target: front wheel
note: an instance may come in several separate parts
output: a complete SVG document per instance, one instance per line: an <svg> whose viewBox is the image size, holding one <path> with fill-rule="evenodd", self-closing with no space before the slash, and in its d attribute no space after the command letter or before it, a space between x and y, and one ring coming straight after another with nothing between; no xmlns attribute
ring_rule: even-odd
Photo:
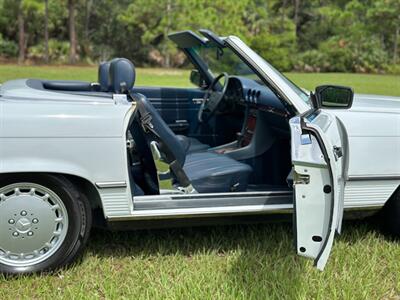
<svg viewBox="0 0 400 300"><path fill-rule="evenodd" d="M31 273L54 270L72 262L79 254L88 238L91 225L91 212L89 203L83 194L79 192L73 184L64 177L52 175L37 175L27 176L23 175L12 178L8 178L0 181L0 273L11 274Z"/></svg>

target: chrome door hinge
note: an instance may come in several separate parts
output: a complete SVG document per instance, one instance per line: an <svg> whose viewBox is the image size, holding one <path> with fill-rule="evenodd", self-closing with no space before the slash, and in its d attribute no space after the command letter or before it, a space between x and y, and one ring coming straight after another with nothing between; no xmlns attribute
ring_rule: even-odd
<svg viewBox="0 0 400 300"><path fill-rule="evenodd" d="M304 174L300 174L295 171L294 170L293 183L296 184L309 184L310 180L310 175Z"/></svg>

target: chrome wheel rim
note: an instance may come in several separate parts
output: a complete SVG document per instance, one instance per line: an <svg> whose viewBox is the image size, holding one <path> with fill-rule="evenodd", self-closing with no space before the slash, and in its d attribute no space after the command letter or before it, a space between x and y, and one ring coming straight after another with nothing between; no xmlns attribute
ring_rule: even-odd
<svg viewBox="0 0 400 300"><path fill-rule="evenodd" d="M60 197L50 189L35 183L16 183L0 188L0 263L11 266L18 267L26 267L37 264L46 260L54 254L60 247L65 239L68 229L68 214L65 206Z"/></svg>

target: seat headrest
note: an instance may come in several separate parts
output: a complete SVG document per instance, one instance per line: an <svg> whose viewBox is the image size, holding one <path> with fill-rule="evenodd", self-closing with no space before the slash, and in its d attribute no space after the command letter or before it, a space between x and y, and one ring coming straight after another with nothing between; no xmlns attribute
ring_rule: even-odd
<svg viewBox="0 0 400 300"><path fill-rule="evenodd" d="M98 69L98 82L100 86L100 90L103 92L105 92L109 91L109 86L108 84L109 76L110 62L101 62Z"/></svg>
<svg viewBox="0 0 400 300"><path fill-rule="evenodd" d="M132 88L134 84L135 80L135 68L133 64L130 60L123 58L118 58L110 61L110 64L108 80L109 91L115 93L124 93Z"/></svg>

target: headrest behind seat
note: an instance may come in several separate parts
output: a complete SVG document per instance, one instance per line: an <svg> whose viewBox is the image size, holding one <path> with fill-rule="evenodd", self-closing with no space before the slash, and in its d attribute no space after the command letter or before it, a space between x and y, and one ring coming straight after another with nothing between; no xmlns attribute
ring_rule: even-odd
<svg viewBox="0 0 400 300"><path fill-rule="evenodd" d="M117 59L113 59L110 63L109 69L108 84L109 92L118 93L124 93L130 90L134 86L135 80L135 68L133 64L130 60L123 58L119 58Z"/></svg>

